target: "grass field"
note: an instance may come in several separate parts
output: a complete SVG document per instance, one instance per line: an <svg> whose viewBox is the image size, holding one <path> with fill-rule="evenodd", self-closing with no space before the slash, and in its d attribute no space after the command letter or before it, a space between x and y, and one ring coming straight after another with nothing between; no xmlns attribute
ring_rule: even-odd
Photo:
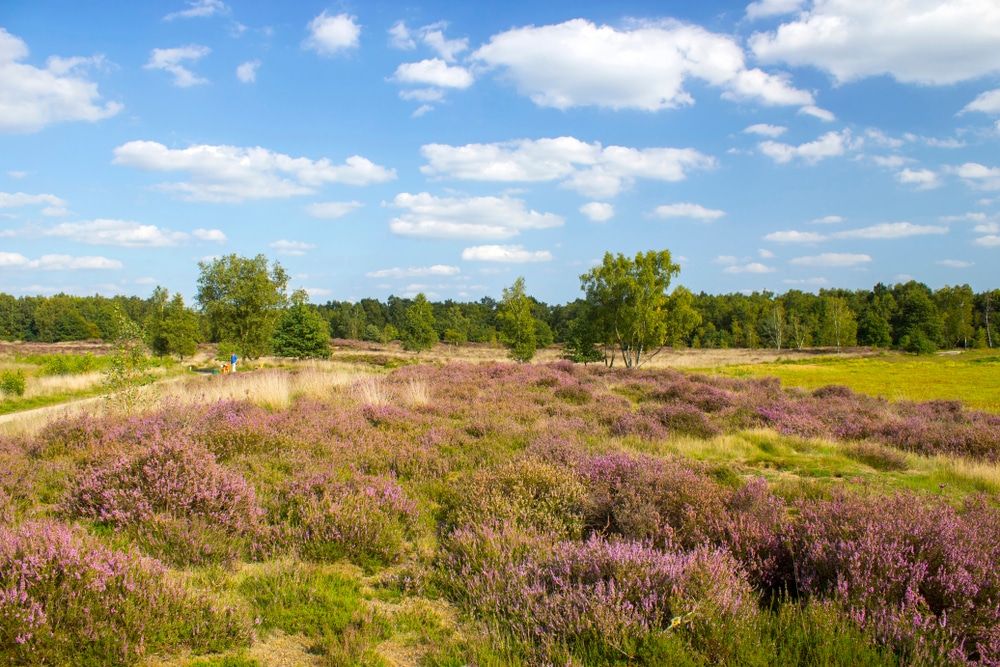
<svg viewBox="0 0 1000 667"><path fill-rule="evenodd" d="M975 350L961 353L920 356L894 353L862 358L843 358L831 356L808 360L785 360L767 363L730 365L700 369L706 372L732 377L750 377L777 376L784 385L812 389L831 384L845 385L856 391L893 400L923 401L937 399L958 400L972 408L1000 412L1000 352Z"/></svg>

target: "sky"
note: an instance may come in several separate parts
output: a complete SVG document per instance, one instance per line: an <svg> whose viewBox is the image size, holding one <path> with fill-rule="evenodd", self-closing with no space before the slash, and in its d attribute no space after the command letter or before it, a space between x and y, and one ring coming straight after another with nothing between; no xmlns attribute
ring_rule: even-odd
<svg viewBox="0 0 1000 667"><path fill-rule="evenodd" d="M916 279L934 287L967 283L978 291L1000 286L1000 7L996 0L834 0L527 2L160 0L142 2L2 0L0 4L0 292L23 295L59 293L148 296L157 284L194 298L200 263L231 253L277 260L314 302L426 294L432 299L479 300L525 276L528 293L551 304L581 297L579 277L610 253L668 249L682 270L674 283L710 293L864 288Z"/></svg>

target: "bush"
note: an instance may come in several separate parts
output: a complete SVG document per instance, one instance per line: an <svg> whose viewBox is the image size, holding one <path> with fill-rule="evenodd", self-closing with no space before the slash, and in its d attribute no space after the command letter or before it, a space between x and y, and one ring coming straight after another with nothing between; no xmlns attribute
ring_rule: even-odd
<svg viewBox="0 0 1000 667"><path fill-rule="evenodd" d="M13 529L0 527L0 648L0 663L11 665L133 665L149 652L180 647L217 651L248 644L253 634L248 618L233 608L221 608L169 582L161 566L154 561L106 548L84 534L81 530L52 522L32 522Z"/></svg>
<svg viewBox="0 0 1000 667"><path fill-rule="evenodd" d="M7 396L14 396L18 397L23 396L26 390L26 378L23 370L18 369L17 371L5 370L0 376L0 394Z"/></svg>

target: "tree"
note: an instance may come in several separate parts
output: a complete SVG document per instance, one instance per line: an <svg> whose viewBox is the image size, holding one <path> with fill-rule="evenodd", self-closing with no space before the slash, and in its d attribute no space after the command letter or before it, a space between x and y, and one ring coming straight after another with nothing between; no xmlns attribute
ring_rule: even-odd
<svg viewBox="0 0 1000 667"><path fill-rule="evenodd" d="M107 364L103 372L105 386L108 390L107 398L112 408L130 416L140 405L142 397L142 386L151 380L148 374L149 362L142 329L119 308L114 311L115 328L117 332Z"/></svg>
<svg viewBox="0 0 1000 667"><path fill-rule="evenodd" d="M678 285L670 295L667 317L667 333L666 340L671 346L676 347L684 345L686 340L696 328L702 324L702 316L693 308L694 296L687 288Z"/></svg>
<svg viewBox="0 0 1000 667"><path fill-rule="evenodd" d="M621 354L627 368L637 367L657 354L663 347L667 334L669 307L668 289L672 278L679 273L681 267L671 262L670 251L664 250L637 254L634 260L621 255L605 254L602 264L581 276L581 288L595 308L599 328L605 345L616 347ZM615 359L612 353L611 365Z"/></svg>
<svg viewBox="0 0 1000 667"><path fill-rule="evenodd" d="M765 311L761 325L762 332L766 341L775 349L780 350L785 339L786 332L785 315L783 307L780 301L776 301Z"/></svg>
<svg viewBox="0 0 1000 667"><path fill-rule="evenodd" d="M432 306L423 293L419 293L405 312L405 322L402 334L402 341L404 349L416 352L432 348L439 339L434 326L435 322Z"/></svg>
<svg viewBox="0 0 1000 667"><path fill-rule="evenodd" d="M285 293L289 277L277 261L269 270L267 258L262 254L250 259L231 254L208 263L200 261L197 299L210 324L213 341L233 345L241 356L254 360L266 352L287 300Z"/></svg>
<svg viewBox="0 0 1000 667"><path fill-rule="evenodd" d="M933 353L941 343L942 333L942 325L938 310L932 298L932 291L925 285L912 280L904 284L897 284L893 290L893 296L898 307L893 318L893 338L896 345L905 350L920 353Z"/></svg>
<svg viewBox="0 0 1000 667"><path fill-rule="evenodd" d="M587 364L604 360L604 355L598 348L600 341L600 335L597 329L592 305L585 301L581 300L576 308L576 316L571 320L564 349L564 357L574 362Z"/></svg>
<svg viewBox="0 0 1000 667"><path fill-rule="evenodd" d="M946 286L938 290L935 294L937 305L943 325L942 330L945 343L948 347L969 347L969 338L975 335L974 318L973 312L975 296L970 286L966 285L952 287Z"/></svg>
<svg viewBox="0 0 1000 667"><path fill-rule="evenodd" d="M168 354L177 354L183 362L184 357L194 355L197 351L197 345L200 339L200 328L197 314L185 306L183 297L178 291L167 305L164 311L164 316L161 326L161 335L165 343L165 347Z"/></svg>
<svg viewBox="0 0 1000 667"><path fill-rule="evenodd" d="M843 346L854 346L857 342L857 325L855 315L844 298L837 296L824 296L822 301L823 307L823 318L821 324L822 340L825 345L837 346L838 354Z"/></svg>
<svg viewBox="0 0 1000 667"><path fill-rule="evenodd" d="M536 331L532 303L525 291L525 282L523 277L519 277L511 287L503 289L502 297L497 315L501 342L508 350L508 357L520 363L526 363L534 357L537 347Z"/></svg>
<svg viewBox="0 0 1000 667"><path fill-rule="evenodd" d="M275 354L282 357L307 358L326 358L330 356L329 342L330 342L329 328L326 321L308 303L308 294L303 290L296 290L292 296L292 306L284 312L272 339L272 347Z"/></svg>

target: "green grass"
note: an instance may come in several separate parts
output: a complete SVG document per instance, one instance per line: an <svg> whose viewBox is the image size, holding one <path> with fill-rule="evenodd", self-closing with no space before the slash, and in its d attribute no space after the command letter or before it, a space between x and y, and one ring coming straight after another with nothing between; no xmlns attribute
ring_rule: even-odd
<svg viewBox="0 0 1000 667"><path fill-rule="evenodd" d="M790 361L701 369L705 372L734 377L778 376L784 385L812 389L831 384L845 385L858 392L889 399L922 401L936 399L960 400L970 408L1000 412L1000 352L993 350L968 350L956 355L928 355L922 356L894 353L869 358L826 357L804 361Z"/></svg>

